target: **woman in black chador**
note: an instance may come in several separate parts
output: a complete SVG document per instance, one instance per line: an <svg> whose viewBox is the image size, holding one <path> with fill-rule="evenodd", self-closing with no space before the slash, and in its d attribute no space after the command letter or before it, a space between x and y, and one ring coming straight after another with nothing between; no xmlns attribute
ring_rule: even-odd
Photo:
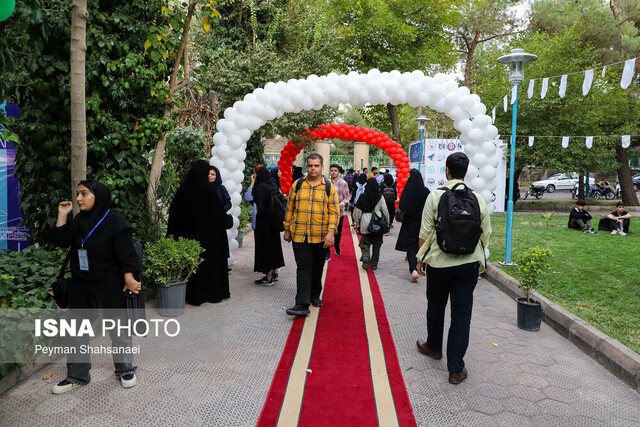
<svg viewBox="0 0 640 427"><path fill-rule="evenodd" d="M174 197L169 210L168 235L197 240L205 250L202 256L203 260L196 272L188 281L186 299L189 304L199 305L205 302L211 302L216 303L230 297L229 289L228 268L229 249L225 225L225 213L223 205L213 184L208 181L209 163L203 160L198 160L194 164Z"/></svg>
<svg viewBox="0 0 640 427"><path fill-rule="evenodd" d="M85 318L94 319L99 309L109 309L109 312L102 311L103 317L122 322L126 320L126 310L117 310L126 308L125 290L138 294L142 285L134 278L134 274L141 270L140 261L133 244L131 228L123 216L111 209L111 193L105 185L97 181L87 180L80 182L77 188L77 200L80 211L69 225L66 218L72 210L72 203L68 201L59 202L56 226L51 232L52 244L61 247L70 247L70 265L72 276L72 281L68 289L68 315L77 321ZM56 394L64 393L76 387L90 383L91 355L78 352L74 355L69 355L67 361L67 378L53 387L52 392ZM120 350L113 357L115 373L123 387L128 388L136 384L135 374L137 367L133 365L133 354ZM112 330L110 333L113 347L125 349L132 346L132 337L125 332ZM80 337L68 337L66 345L77 348L90 343L87 334ZM80 311L73 309L89 309Z"/></svg>
<svg viewBox="0 0 640 427"><path fill-rule="evenodd" d="M254 238L255 244L254 267L254 271L263 273L265 277L255 280L255 284L271 286L275 278L276 269L285 265L282 250L280 233L278 229L269 225L269 221L268 214L271 201L271 196L280 192L277 186L273 181L269 172L265 166L257 170L256 185L253 192L253 196L257 209Z"/></svg>
<svg viewBox="0 0 640 427"><path fill-rule="evenodd" d="M421 173L417 169L412 169L400 199L398 209L403 212L402 226L401 227L395 249L406 252L412 282L417 282L418 278L417 267L417 260L416 255L418 251L419 232L421 227L422 213L427 197L430 193L429 189L425 187Z"/></svg>

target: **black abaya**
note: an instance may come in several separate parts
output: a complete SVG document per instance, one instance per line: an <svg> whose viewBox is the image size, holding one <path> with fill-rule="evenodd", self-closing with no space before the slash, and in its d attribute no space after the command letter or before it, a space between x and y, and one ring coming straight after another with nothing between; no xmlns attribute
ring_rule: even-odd
<svg viewBox="0 0 640 427"><path fill-rule="evenodd" d="M257 183L253 193L254 201L257 207L256 226L254 233L255 250L254 261L254 271L266 274L270 271L285 266L282 249L280 232L275 228L269 226L268 219L268 213L271 201L271 196L279 191L266 168L260 168L257 173L256 181Z"/></svg>
<svg viewBox="0 0 640 427"><path fill-rule="evenodd" d="M208 181L209 163L203 160L196 161L174 198L169 209L168 234L175 237L182 237L197 240L205 250L202 256L203 260L196 272L188 281L186 299L189 304L199 305L205 302L220 302L223 298L230 298L228 272L228 263L229 251L224 219L225 213L223 206L214 186Z"/></svg>

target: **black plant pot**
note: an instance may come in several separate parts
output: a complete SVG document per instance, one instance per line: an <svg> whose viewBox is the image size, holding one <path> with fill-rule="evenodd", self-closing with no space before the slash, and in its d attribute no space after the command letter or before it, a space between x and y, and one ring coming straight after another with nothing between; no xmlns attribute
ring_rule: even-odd
<svg viewBox="0 0 640 427"><path fill-rule="evenodd" d="M539 331L542 319L543 311L540 302L530 299L530 304L525 297L516 298L518 306L517 309L517 324L518 328L528 331Z"/></svg>

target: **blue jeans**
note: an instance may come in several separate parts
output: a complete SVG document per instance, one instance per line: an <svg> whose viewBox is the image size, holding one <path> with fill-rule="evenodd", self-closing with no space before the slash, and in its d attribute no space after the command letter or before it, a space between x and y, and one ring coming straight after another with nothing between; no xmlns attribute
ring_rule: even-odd
<svg viewBox="0 0 640 427"><path fill-rule="evenodd" d="M479 262L475 262L452 267L436 268L427 265L426 273L427 277L427 346L434 351L442 351L445 315L445 311L448 300L451 299L451 323L448 334L447 349L447 365L449 373L460 373L465 365L463 359L468 346L473 302L473 294L478 278Z"/></svg>

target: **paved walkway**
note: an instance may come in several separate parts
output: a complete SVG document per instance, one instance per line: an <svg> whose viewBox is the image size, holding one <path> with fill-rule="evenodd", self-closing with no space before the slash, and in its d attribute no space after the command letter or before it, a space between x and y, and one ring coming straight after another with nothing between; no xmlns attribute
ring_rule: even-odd
<svg viewBox="0 0 640 427"><path fill-rule="evenodd" d="M481 280L476 290L469 351L465 360L469 371L469 379L456 387L447 383L446 360L435 361L415 351L416 338L425 338L425 282L410 284L404 254L393 250L398 230L397 226L385 240L379 268L376 272L408 391L418 425L445 425L574 426L597 425L640 426L640 396L544 323L540 332L520 331L515 324L516 303L485 280ZM201 333L222 335L222 348L212 351L211 362L189 363L170 359L165 363L146 364L139 359L138 386L124 390L114 378L110 364L98 364L92 368L92 383L63 395L51 395L50 387L65 376L64 365L51 365L42 369L25 382L0 397L0 426L65 426L69 425L126 426L186 425L191 426L255 426L293 321L282 309L293 304L295 292L295 264L290 244L283 243L287 267L281 269L279 282L271 288L253 285L253 237L250 233L244 240L244 246L235 253L236 261L231 274L231 299L219 304L205 304L199 310L211 310L211 325L202 327Z"/></svg>

